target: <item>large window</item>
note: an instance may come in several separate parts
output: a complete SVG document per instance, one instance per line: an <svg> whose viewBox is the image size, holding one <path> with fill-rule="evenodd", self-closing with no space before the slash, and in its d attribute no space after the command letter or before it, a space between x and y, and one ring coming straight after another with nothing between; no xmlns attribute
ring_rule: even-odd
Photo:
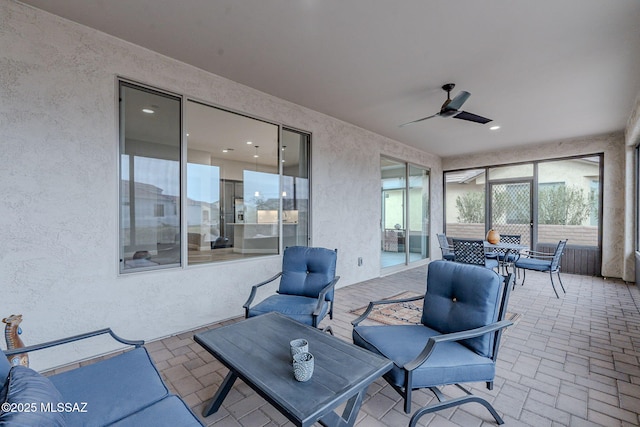
<svg viewBox="0 0 640 427"><path fill-rule="evenodd" d="M279 253L282 247L309 244L309 159L310 135L297 131L282 129L277 125L189 100L185 102L183 127L182 101L179 97L121 82L120 88L121 136L120 154L121 210L120 226L121 234L121 272L181 265L224 261Z"/></svg>
<svg viewBox="0 0 640 427"><path fill-rule="evenodd" d="M485 201L486 171L482 168L462 171L450 172L445 173L445 215L446 233L452 236L464 238L478 238L485 235Z"/></svg>
<svg viewBox="0 0 640 427"><path fill-rule="evenodd" d="M599 229L598 225L600 174L600 158L595 156L580 158L543 162L538 165L538 207L537 211L538 233L537 242L551 244L557 243L560 239L568 238L571 245L598 246Z"/></svg>
<svg viewBox="0 0 640 427"><path fill-rule="evenodd" d="M188 263L193 264L279 253L280 221L279 130L276 125L192 101L187 101L186 109L187 157L187 188L188 206L187 217Z"/></svg>
<svg viewBox="0 0 640 427"><path fill-rule="evenodd" d="M282 188L283 218L283 233L284 247L298 245L305 246L309 244L310 210L309 177L309 164L310 134L284 128L282 132L281 157L283 184Z"/></svg>
<svg viewBox="0 0 640 427"><path fill-rule="evenodd" d="M179 265L181 260L180 243L181 208L180 181L181 99L176 97L122 83L120 88L120 271Z"/></svg>

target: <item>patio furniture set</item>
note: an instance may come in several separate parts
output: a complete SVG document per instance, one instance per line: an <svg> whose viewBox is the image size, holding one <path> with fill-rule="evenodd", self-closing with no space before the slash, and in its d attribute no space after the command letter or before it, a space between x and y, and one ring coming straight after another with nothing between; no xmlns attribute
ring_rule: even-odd
<svg viewBox="0 0 640 427"><path fill-rule="evenodd" d="M567 239L559 241L553 253L548 253L530 250L528 246L520 244L521 235L512 235L506 234L500 235L500 240L494 243L480 239L467 239L451 238L452 245L445 234L437 234L438 240L442 254L444 260L483 266L490 269L501 269L505 275L510 267L518 273L522 271L523 279L521 285L525 283L527 270L549 273L553 290L557 298L559 297L553 277L553 272L557 275L562 291L566 293L560 274L560 262L567 244Z"/></svg>
<svg viewBox="0 0 640 427"><path fill-rule="evenodd" d="M398 302L391 300L372 302L364 313L353 321L353 344L334 337L330 328L320 329L319 325L325 316L333 316L334 287L339 278L335 275L337 251L322 248L290 247L284 251L282 273L254 286L244 307L246 320L196 334L193 339L228 368L229 372L203 413L204 418L217 412L238 377L298 427L310 426L317 422L325 426L353 426L369 385L381 376L403 397L405 413L410 414L412 390L426 388L433 392L440 403L418 409L408 424L413 427L424 414L470 402L480 403L488 410L499 425L504 421L489 402L472 394L462 383L483 382L492 390L501 333L513 323L505 319L509 295L515 281L513 272L502 275L483 266L442 260L429 263L424 296L424 307L420 324L376 325L366 319L375 305ZM5 357L0 363L0 399L3 403L0 419L10 425L42 425L41 417L48 417L45 425L115 425L194 426L202 423L178 396L170 394L141 341L130 341L117 337L109 328L99 331L5 352L9 355L39 350L106 334L134 349L105 360L48 377L22 366L10 366ZM294 374L289 342L301 338L307 341L309 358L314 364L312 375L299 381ZM260 287L280 278L279 292L252 306ZM464 390L464 397L449 399L441 392L441 386L452 384ZM70 403L83 403L86 411L58 411L46 410ZM32 411L24 411L27 403L35 405Z"/></svg>

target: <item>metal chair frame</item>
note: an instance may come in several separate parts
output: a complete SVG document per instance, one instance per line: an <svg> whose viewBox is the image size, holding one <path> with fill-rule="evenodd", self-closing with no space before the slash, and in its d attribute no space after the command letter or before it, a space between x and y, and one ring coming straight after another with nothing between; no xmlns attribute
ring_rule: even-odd
<svg viewBox="0 0 640 427"><path fill-rule="evenodd" d="M446 257L449 256L455 259L454 249L452 245L450 245L447 238L445 234L437 234L437 236L439 244L442 254L442 258L446 260L451 260Z"/></svg>
<svg viewBox="0 0 640 427"><path fill-rule="evenodd" d="M513 273L502 277L504 281L504 288L499 309L498 322L475 329L431 337L420 354L413 360L404 365L405 375L403 387L394 385L392 381L387 380L394 390L404 398L404 410L408 415L411 411L411 401L412 391L423 388L414 388L412 380L413 371L425 363L432 353L437 344L450 341L458 341L491 333L495 334L495 339L493 345L492 360L496 361L503 329L514 324L505 318L510 292L515 279ZM418 409L411 418L409 426L415 427L419 419L426 414L472 402L481 404L489 411L499 425L504 424L503 420L489 402L482 398L472 394L470 390L460 384L454 384L466 394L460 397L450 398L443 394L439 386L425 387L432 391L437 399L438 403ZM362 315L351 322L354 327L366 319L376 305L380 305L424 299L424 295L400 300L383 300L370 302L368 307ZM487 390L493 390L493 381L486 381Z"/></svg>
<svg viewBox="0 0 640 427"><path fill-rule="evenodd" d="M567 239L559 241L559 242L553 254L530 250L524 251L522 254L528 258L543 260L551 260L549 268L544 270L536 270L534 271L549 272L552 287L557 298L559 297L553 278L553 273L556 273L562 290L566 295L566 291L563 285L560 274L561 266L560 261L567 243ZM523 286L526 279L526 272L527 268L519 267L515 266L523 270L523 280L520 286Z"/></svg>

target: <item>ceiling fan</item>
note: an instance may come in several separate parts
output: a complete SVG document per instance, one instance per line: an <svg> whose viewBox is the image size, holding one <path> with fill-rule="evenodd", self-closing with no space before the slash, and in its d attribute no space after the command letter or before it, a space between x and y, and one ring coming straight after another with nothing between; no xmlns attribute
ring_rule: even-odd
<svg viewBox="0 0 640 427"><path fill-rule="evenodd" d="M447 118L451 117L483 124L485 124L493 120L475 114L464 111L460 111L459 109L470 96L470 92L462 91L452 99L450 97L451 90L455 87L455 83L449 83L442 86L442 89L447 92L447 99L442 106L440 112L439 112L430 116L399 125L401 127L426 120L435 117L442 117Z"/></svg>

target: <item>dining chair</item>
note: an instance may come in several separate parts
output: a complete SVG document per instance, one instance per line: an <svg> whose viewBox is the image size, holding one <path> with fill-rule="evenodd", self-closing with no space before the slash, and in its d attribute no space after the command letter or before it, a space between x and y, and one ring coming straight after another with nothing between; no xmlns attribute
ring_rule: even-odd
<svg viewBox="0 0 640 427"><path fill-rule="evenodd" d="M418 409L410 420L409 427L416 426L419 418L426 414L464 404L474 402L483 405L492 415L498 424L505 423L492 405L482 397L475 395L461 384L485 382L488 389L492 391L501 334L512 322L504 319L514 275L504 277L493 271L475 265L437 260L429 264L426 282L426 294L412 299L424 299L421 324L387 325L360 325L376 305L398 302L391 300L371 302L364 313L352 322L353 328L352 336L354 344L390 359L395 365L383 377L404 400L404 410L408 415L411 411L412 390L430 389L439 402ZM442 386L453 385L463 391L450 399L443 393Z"/></svg>
<svg viewBox="0 0 640 427"><path fill-rule="evenodd" d="M445 234L437 234L437 236L443 259L449 261L454 261L455 257L453 247L449 243L447 238Z"/></svg>
<svg viewBox="0 0 640 427"><path fill-rule="evenodd" d="M491 269L497 269L499 266L497 259L492 259L485 256L484 240L479 239L460 239L454 238L453 242L455 262L478 265Z"/></svg>
<svg viewBox="0 0 640 427"><path fill-rule="evenodd" d="M515 252L504 248L497 248L495 251L497 260L503 269L503 273L505 273L510 265L512 265L520 256L519 252ZM521 244L521 234L500 234L500 243Z"/></svg>
<svg viewBox="0 0 640 427"><path fill-rule="evenodd" d="M245 318L253 317L270 312L277 312L305 324L316 327L328 313L331 320L333 316L334 288L340 277L335 275L336 269L337 251L324 248L299 246L294 246L285 248L282 264L282 271L269 279L253 286L249 297L243 306L245 310ZM271 295L258 304L251 306L259 288L274 281L280 277L279 287L276 295Z"/></svg>
<svg viewBox="0 0 640 427"><path fill-rule="evenodd" d="M523 270L523 280L521 285L524 285L526 278L526 270L545 272L549 272L551 283L556 297L559 298L553 278L553 273L557 274L559 282L563 292L566 293L560 275L560 270L561 268L560 261L567 243L567 239L559 241L559 242L553 254L545 253L531 250L523 251L523 255L514 263L515 267Z"/></svg>

